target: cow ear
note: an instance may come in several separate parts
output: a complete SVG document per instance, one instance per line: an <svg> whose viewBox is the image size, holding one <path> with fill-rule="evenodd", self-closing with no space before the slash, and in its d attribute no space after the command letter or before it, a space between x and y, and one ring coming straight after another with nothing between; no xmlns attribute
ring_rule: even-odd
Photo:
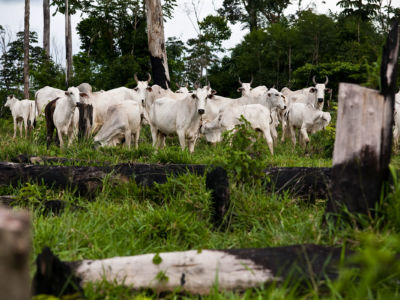
<svg viewBox="0 0 400 300"><path fill-rule="evenodd" d="M218 92L216 90L212 89L211 91L211 95L214 95Z"/></svg>
<svg viewBox="0 0 400 300"><path fill-rule="evenodd" d="M87 93L81 92L80 95L82 97L89 97Z"/></svg>
<svg viewBox="0 0 400 300"><path fill-rule="evenodd" d="M243 89L243 87L239 87L237 90L237 92L241 92Z"/></svg>
<svg viewBox="0 0 400 300"><path fill-rule="evenodd" d="M65 91L65 95L69 96L70 94L70 92L66 91Z"/></svg>
<svg viewBox="0 0 400 300"><path fill-rule="evenodd" d="M194 99L196 99L198 97L194 94L193 94L190 96Z"/></svg>
<svg viewBox="0 0 400 300"><path fill-rule="evenodd" d="M271 95L271 93L268 92L267 95L269 98Z"/></svg>
<svg viewBox="0 0 400 300"><path fill-rule="evenodd" d="M325 92L330 93L332 93L332 89L328 88L327 89L326 87Z"/></svg>
<svg viewBox="0 0 400 300"><path fill-rule="evenodd" d="M152 92L152 88L153 87L149 86L147 87L147 91Z"/></svg>
<svg viewBox="0 0 400 300"><path fill-rule="evenodd" d="M316 89L317 88L311 87L313 88L310 88L309 92L311 93L315 93Z"/></svg>

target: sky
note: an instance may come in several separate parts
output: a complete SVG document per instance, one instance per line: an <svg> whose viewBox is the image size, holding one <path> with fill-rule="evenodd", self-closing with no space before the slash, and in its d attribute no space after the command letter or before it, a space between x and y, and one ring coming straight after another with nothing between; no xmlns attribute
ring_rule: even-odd
<svg viewBox="0 0 400 300"><path fill-rule="evenodd" d="M174 9L173 18L167 21L164 25L166 39L174 36L183 41L197 36L196 30L193 24L195 20L193 10L192 1L196 4L198 15L200 19L210 14L215 14L217 9L222 6L223 0L177 0L178 6ZM12 32L15 38L15 33L24 29L24 0L0 0L0 24L8 30ZM51 55L56 62L65 65L64 58L65 54L64 49L64 16L59 13L51 17L51 35L50 39ZM42 0L31 0L30 30L38 32L39 45L42 46L43 17ZM336 4L337 0L302 0L302 8L315 4L315 8L318 13L328 13L329 9L337 11ZM230 25L232 32L231 38L223 43L224 48L229 49L241 42L248 29L242 29L240 23L235 25ZM80 51L80 41L75 29L82 17L79 12L71 17L72 27L72 46L74 54ZM296 5L291 5L284 13L295 13L298 0L291 0ZM51 15L55 11L54 7L51 7Z"/></svg>

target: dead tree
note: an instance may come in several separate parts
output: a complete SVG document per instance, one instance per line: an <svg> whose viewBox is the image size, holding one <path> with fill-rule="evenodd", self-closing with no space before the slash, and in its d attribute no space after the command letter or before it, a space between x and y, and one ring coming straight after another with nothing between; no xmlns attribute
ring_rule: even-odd
<svg viewBox="0 0 400 300"><path fill-rule="evenodd" d="M49 0L43 0L43 48L47 56L50 57L50 15Z"/></svg>
<svg viewBox="0 0 400 300"><path fill-rule="evenodd" d="M1 298L12 300L30 299L30 277L29 266L30 262L29 258L31 246L30 229L30 218L28 213L23 211L17 212L1 207L0 208L0 284Z"/></svg>
<svg viewBox="0 0 400 300"><path fill-rule="evenodd" d="M146 0L147 21L148 41L148 48L149 48L153 77L153 82L158 85L167 90L167 83L169 86L170 79L168 65L164 35L163 16L161 2L160 0Z"/></svg>
<svg viewBox="0 0 400 300"><path fill-rule="evenodd" d="M388 166L390 161L392 146L392 134L394 103L397 75L397 63L399 47L399 32L398 23L396 22L389 34L383 53L381 69L381 78L382 88L381 92L352 84L341 83L339 87L339 105L333 158L332 179L332 196L328 202L327 213L341 213L344 205L351 214L363 213L372 216L373 210L380 199L383 182L388 180L389 171Z"/></svg>
<svg viewBox="0 0 400 300"><path fill-rule="evenodd" d="M29 20L30 14L30 0L25 0L25 6L24 27L24 95L25 99L29 99L29 36L30 24Z"/></svg>
<svg viewBox="0 0 400 300"><path fill-rule="evenodd" d="M98 260L86 260L71 262L62 262L47 248L36 258L37 270L33 280L34 294L51 294L55 295L70 294L81 290L85 284L106 280L111 283L129 286L137 290L150 288L157 292L179 291L194 294L207 294L215 288L222 291L242 291L249 288L256 288L268 283L291 282L298 284L302 282L308 283L337 278L342 249L310 244L281 247L252 249L206 250L195 250L155 254L146 254L128 257L120 257ZM349 255L349 251L344 254Z"/></svg>
<svg viewBox="0 0 400 300"><path fill-rule="evenodd" d="M65 36L66 58L66 88L68 89L69 85L71 84L72 70L72 43L71 20L69 10L69 4L68 0L65 0Z"/></svg>

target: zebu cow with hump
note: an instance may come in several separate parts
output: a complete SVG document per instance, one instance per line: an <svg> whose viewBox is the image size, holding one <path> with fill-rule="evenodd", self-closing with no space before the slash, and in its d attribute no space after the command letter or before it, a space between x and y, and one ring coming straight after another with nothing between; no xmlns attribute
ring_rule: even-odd
<svg viewBox="0 0 400 300"><path fill-rule="evenodd" d="M183 151L187 145L190 152L194 151L196 141L201 123L201 116L205 113L207 100L208 98L213 96L216 92L211 89L210 85L201 88L196 84L192 95L188 95L184 98L179 100L169 97L165 97L156 99L150 108L149 115L153 144L154 147L159 147L164 145L164 140L167 135L177 134L178 136L181 147Z"/></svg>
<svg viewBox="0 0 400 300"><path fill-rule="evenodd" d="M108 109L105 123L97 134L94 139L95 142L102 146L114 146L120 143L125 138L125 143L130 149L132 137L134 137L135 144L135 148L138 148L138 143L140 134L142 118L142 104L136 101L128 100L115 105L110 106Z"/></svg>
<svg viewBox="0 0 400 300"><path fill-rule="evenodd" d="M151 78L150 74L148 74L148 79L145 81L141 81L137 79L137 74L134 74L134 78L138 85L135 88L131 89L125 87L121 87L110 90L103 92L99 92L89 93L87 99L85 99L84 103L93 105L93 125L92 132L95 133L101 128L106 120L106 117L108 109L111 106L127 100L133 100L139 103L143 104L145 101L146 89L148 89Z"/></svg>
<svg viewBox="0 0 400 300"><path fill-rule="evenodd" d="M241 92L243 98L244 96L253 97L257 97L268 91L268 88L265 86L264 85L253 88L251 86L253 81L253 77L249 83L242 83L239 77L239 82L241 86L236 90L239 92Z"/></svg>

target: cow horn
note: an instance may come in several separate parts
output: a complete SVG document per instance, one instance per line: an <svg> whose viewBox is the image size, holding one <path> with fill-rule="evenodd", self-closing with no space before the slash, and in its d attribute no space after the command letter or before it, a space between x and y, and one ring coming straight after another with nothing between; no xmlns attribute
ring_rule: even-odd
<svg viewBox="0 0 400 300"><path fill-rule="evenodd" d="M328 76L324 76L326 77L325 83L323 84L327 85L329 81Z"/></svg>
<svg viewBox="0 0 400 300"><path fill-rule="evenodd" d="M199 83L197 80L194 85L194 88L197 90L199 87Z"/></svg>
<svg viewBox="0 0 400 300"><path fill-rule="evenodd" d="M186 89L187 88L189 87L189 86L187 81L185 84Z"/></svg>
<svg viewBox="0 0 400 300"><path fill-rule="evenodd" d="M238 81L242 86L242 83L240 79L240 77L239 77Z"/></svg>
<svg viewBox="0 0 400 300"><path fill-rule="evenodd" d="M137 73L135 73L134 75L134 79L138 84L139 81L137 75Z"/></svg>
<svg viewBox="0 0 400 300"><path fill-rule="evenodd" d="M317 84L315 78L315 74L312 79L314 85L316 85Z"/></svg>
<svg viewBox="0 0 400 300"><path fill-rule="evenodd" d="M208 85L207 88L210 89L211 88L210 81L208 81Z"/></svg>
<svg viewBox="0 0 400 300"><path fill-rule="evenodd" d="M165 83L168 90L169 88L168 81L166 79Z"/></svg>
<svg viewBox="0 0 400 300"><path fill-rule="evenodd" d="M149 83L151 81L151 77L150 73L146 73L148 74L148 78L147 82Z"/></svg>
<svg viewBox="0 0 400 300"><path fill-rule="evenodd" d="M176 81L176 85L178 89L181 87L179 83L177 82Z"/></svg>
<svg viewBox="0 0 400 300"><path fill-rule="evenodd" d="M253 79L253 74L251 77L251 80L249 84L252 85L254 77Z"/></svg>

